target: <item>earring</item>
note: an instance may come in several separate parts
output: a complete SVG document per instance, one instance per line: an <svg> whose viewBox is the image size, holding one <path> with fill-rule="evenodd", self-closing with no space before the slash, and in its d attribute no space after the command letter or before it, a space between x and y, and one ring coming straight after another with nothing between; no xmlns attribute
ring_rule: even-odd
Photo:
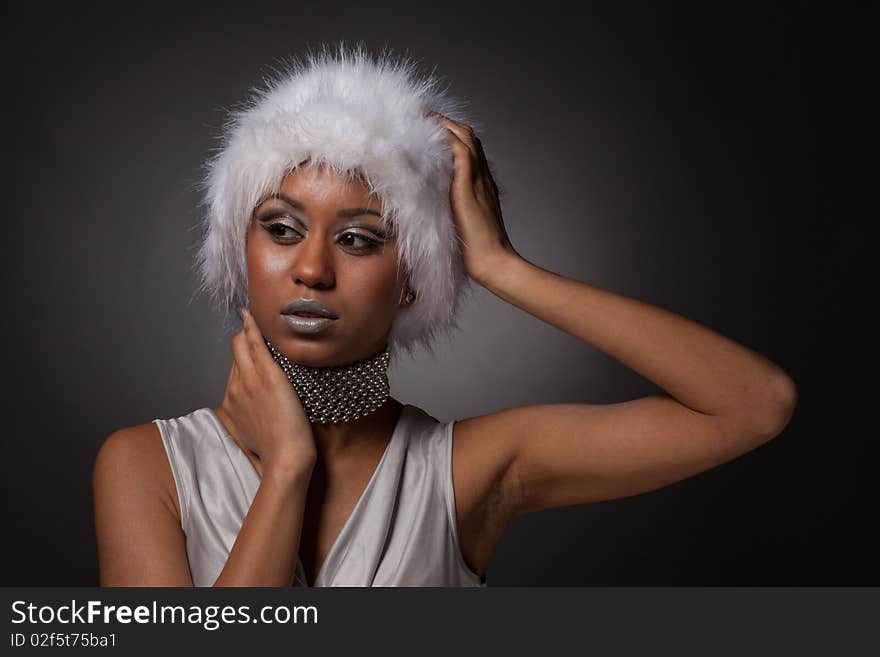
<svg viewBox="0 0 880 657"><path fill-rule="evenodd" d="M415 299L415 294L407 288L405 290L405 295L402 299L402 304L409 305Z"/></svg>

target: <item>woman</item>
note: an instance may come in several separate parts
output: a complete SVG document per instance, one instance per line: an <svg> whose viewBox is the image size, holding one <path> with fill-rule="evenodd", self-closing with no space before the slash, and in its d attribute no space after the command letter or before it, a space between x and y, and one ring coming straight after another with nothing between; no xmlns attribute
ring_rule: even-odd
<svg viewBox="0 0 880 657"><path fill-rule="evenodd" d="M174 586L485 585L486 565L506 525L517 516L542 509L605 500L656 489L735 458L781 433L794 410L796 387L779 367L740 345L674 313L542 269L518 255L504 229L497 190L480 143L455 101L413 74L411 65L340 48L336 58L326 51L276 78L228 123L224 146L208 164L206 236L198 257L204 285L226 309L241 309L243 329L232 338L233 362L220 406L120 430L103 443L93 470L101 585ZM669 393L615 404L552 404L520 407L446 423L388 396L387 365L399 351L432 344L433 337L453 326L456 305L469 280L538 318L609 354Z"/></svg>

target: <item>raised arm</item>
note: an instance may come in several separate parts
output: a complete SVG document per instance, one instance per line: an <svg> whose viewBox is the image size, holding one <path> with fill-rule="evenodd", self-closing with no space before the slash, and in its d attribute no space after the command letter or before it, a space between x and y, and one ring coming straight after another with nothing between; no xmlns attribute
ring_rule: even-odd
<svg viewBox="0 0 880 657"><path fill-rule="evenodd" d="M484 279L488 288L527 311L601 349L666 390L668 394L612 404L548 404L513 408L462 422L462 458L481 448L506 465L501 483L511 517L542 509L627 496L659 488L733 459L778 435L791 417L797 398L795 385L781 369L758 354L690 320L660 308L548 272L525 261L510 261L508 268L498 263L497 278Z"/></svg>
<svg viewBox="0 0 880 657"><path fill-rule="evenodd" d="M664 486L729 460L756 447L781 432L793 412L797 397L796 386L781 368L755 352L699 324L667 310L547 271L523 259L513 248L504 229L498 197L480 142L469 127L444 118L455 160L455 173L450 194L465 263L472 278L501 298L611 356L665 390L668 394L613 404L553 404L521 407L458 422L454 462L465 501L489 497L483 479L490 477L494 483L495 507L507 518L540 509L625 496ZM476 510L460 508L466 524Z"/></svg>

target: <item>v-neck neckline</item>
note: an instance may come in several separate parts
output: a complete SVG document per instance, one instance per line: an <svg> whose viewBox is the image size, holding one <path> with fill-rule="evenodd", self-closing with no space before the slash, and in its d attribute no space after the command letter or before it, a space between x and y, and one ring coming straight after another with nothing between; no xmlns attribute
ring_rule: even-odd
<svg viewBox="0 0 880 657"><path fill-rule="evenodd" d="M324 573L339 547L342 541L359 512L372 488L389 456L403 426L405 416L411 404L403 404L387 445L368 482L323 560L314 581L316 583L322 580ZM235 451L248 465L260 483L261 477L254 464L237 443L216 413L212 408L207 408L221 430L224 437L234 445ZM297 559L294 576L302 581L305 587L315 587L314 583L310 584L297 550Z"/></svg>

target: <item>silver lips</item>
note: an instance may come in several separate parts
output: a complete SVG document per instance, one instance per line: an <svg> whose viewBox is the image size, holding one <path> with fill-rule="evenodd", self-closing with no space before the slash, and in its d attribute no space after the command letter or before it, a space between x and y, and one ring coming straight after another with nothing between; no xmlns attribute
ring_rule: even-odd
<svg viewBox="0 0 880 657"><path fill-rule="evenodd" d="M337 319L337 315L328 309L315 299L297 299L289 304L281 311L283 315L288 316L294 315L298 312L304 312L321 316L326 318Z"/></svg>
<svg viewBox="0 0 880 657"><path fill-rule="evenodd" d="M287 305L282 311L282 315L285 321L293 331L303 334L316 334L334 322L339 317L317 301L312 299L298 299ZM306 317L294 314L298 312L304 312L320 316L316 317Z"/></svg>
<svg viewBox="0 0 880 657"><path fill-rule="evenodd" d="M327 317L302 317L295 315L283 315L283 319L294 332L305 334L313 334L319 332L337 320Z"/></svg>

